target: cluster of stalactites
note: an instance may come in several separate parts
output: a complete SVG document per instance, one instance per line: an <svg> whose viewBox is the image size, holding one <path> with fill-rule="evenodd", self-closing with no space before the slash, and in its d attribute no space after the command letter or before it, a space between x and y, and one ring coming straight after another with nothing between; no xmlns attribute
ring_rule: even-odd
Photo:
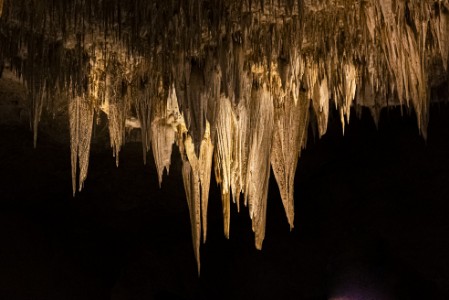
<svg viewBox="0 0 449 300"><path fill-rule="evenodd" d="M178 145L181 154L183 179L190 213L194 250L199 267L200 240L206 241L208 196L212 170L220 186L225 236L230 237L230 203L248 206L257 249L261 248L265 233L268 185L271 167L277 182L290 228L294 227L294 177L301 150L306 144L309 124L315 126L320 137L326 133L330 109L336 109L340 115L343 129L350 119L351 107L369 107L376 122L382 108L389 105L407 105L415 110L421 134L426 135L432 74L439 72L446 74L449 54L449 5L447 1L351 1L347 0L311 1L201 1L154 1L151 6L144 1L84 1L42 1L33 13L44 18L33 18L29 7L14 7L11 1L6 0L3 12L0 57L5 56L28 87L31 112L31 123L37 139L37 128L43 108L63 98L68 108L71 139L73 190L81 189L87 174L92 128L100 113L107 115L111 146L118 166L120 152L128 129L140 128L144 161L148 150L152 150L160 184L165 170L169 171L173 144ZM435 61L442 63L442 70L435 70Z"/></svg>

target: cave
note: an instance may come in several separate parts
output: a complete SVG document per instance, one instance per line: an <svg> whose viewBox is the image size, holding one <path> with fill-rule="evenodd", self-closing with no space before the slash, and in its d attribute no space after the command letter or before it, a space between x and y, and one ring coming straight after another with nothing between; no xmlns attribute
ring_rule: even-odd
<svg viewBox="0 0 449 300"><path fill-rule="evenodd" d="M449 1L445 0L184 0L0 0L0 299L321 299L338 300L449 299L449 79Z"/></svg>

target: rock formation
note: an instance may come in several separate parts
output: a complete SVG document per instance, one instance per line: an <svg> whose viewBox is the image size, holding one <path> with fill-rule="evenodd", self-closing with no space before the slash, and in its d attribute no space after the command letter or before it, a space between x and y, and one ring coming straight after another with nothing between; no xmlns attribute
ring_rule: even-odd
<svg viewBox="0 0 449 300"><path fill-rule="evenodd" d="M376 122L382 107L401 105L415 111L420 132L426 138L431 88L446 85L449 49L449 2L445 0L410 1L406 0L184 0L51 0L29 1L0 0L0 61L11 69L26 85L31 127L36 145L39 122L43 112L67 107L71 139L73 192L81 188L87 176L92 129L100 115L107 115L111 147L118 166L120 149L124 142L127 128L140 128L144 159L151 147L161 184L164 170L169 170L173 144L179 147L183 163L182 174L190 213L194 248L199 270L200 239L206 240L208 194L212 169L221 188L225 236L230 236L230 203L248 205L257 248L261 250L265 232L268 185L271 166L280 191L288 222L294 228L294 177L301 149L305 147L309 125L316 127L319 137L326 133L330 110L338 110L343 129L349 121L351 108L368 107Z"/></svg>

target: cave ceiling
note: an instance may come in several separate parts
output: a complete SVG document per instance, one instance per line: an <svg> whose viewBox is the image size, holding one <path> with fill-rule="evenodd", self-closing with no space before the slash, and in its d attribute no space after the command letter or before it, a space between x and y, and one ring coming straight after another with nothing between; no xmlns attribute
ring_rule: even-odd
<svg viewBox="0 0 449 300"><path fill-rule="evenodd" d="M225 236L230 237L230 204L248 206L257 248L261 250L265 232L268 186L271 168L278 185L290 228L294 227L294 176L301 151L306 145L309 126L315 126L320 137L326 133L330 113L338 113L343 130L349 122L351 112L367 107L377 124L382 108L400 105L415 113L419 131L426 139L432 88L446 86L449 49L449 1L362 0L358 1L344 0L188 0L184 1L166 0L0 0L0 62L20 79L25 87L30 126L34 133L34 144L38 146L38 130L41 119L61 109L65 111L70 136L73 194L81 190L87 177L93 127L106 115L110 142L117 164L128 133L133 129L140 130L144 161L150 149L153 154L160 184L165 170L169 170L174 145L179 148L182 161L182 176L190 214L194 252L200 269L200 243L206 241L208 196L212 172L220 186Z"/></svg>

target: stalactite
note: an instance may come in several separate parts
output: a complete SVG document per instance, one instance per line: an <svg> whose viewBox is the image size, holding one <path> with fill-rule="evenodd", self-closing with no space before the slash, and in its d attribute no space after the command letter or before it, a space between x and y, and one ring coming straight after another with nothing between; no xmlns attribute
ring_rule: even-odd
<svg viewBox="0 0 449 300"><path fill-rule="evenodd" d="M356 83L357 71L354 65L349 63L350 64L344 64L341 67L341 71L339 80L340 88L334 92L337 98L341 98L343 102L340 106L340 116L343 129L343 134L345 129L345 123L349 123L351 108L356 92Z"/></svg>
<svg viewBox="0 0 449 300"><path fill-rule="evenodd" d="M383 17L385 24L384 26L379 26L382 42L382 46L387 60L390 73L395 80L396 85L395 90L397 93L399 101L408 105L411 101L417 114L418 126L422 134L426 137L427 123L427 109L429 98L427 91L428 85L426 71L426 47L427 23L430 17L427 13L432 10L428 7L429 3L421 3L413 5L414 10L410 10L411 4L404 2L399 2L396 6L392 6L391 1L381 1L378 5L377 10L378 18ZM396 20L400 17L400 23Z"/></svg>
<svg viewBox="0 0 449 300"><path fill-rule="evenodd" d="M35 87L27 87L30 91L28 95L29 100L31 109L30 120L30 126L33 132L33 143L35 149L37 147L37 143L39 123L41 118L44 102L44 97L46 96L45 85L41 86L37 86L31 82Z"/></svg>
<svg viewBox="0 0 449 300"><path fill-rule="evenodd" d="M297 165L301 150L305 145L307 136L307 132L309 117L309 109L310 101L303 93L299 93L299 90L293 89L291 85L284 87L288 94L282 95L282 90L279 85L279 77L277 87L278 91L274 99L274 126L271 159L271 163L274 175L278 184L287 219L291 229L294 227L294 179ZM296 94L297 101L295 104L293 94ZM295 77L291 72L290 76ZM327 104L330 99L326 99Z"/></svg>
<svg viewBox="0 0 449 300"><path fill-rule="evenodd" d="M69 110L71 154L72 176L72 183L73 193L75 196L76 189L77 171L79 167L79 176L78 183L80 192L83 187L84 182L87 176L89 160L90 149L92 134L94 110L91 104L86 98L78 96L69 101Z"/></svg>
<svg viewBox="0 0 449 300"><path fill-rule="evenodd" d="M143 86L137 88L134 96L136 100L136 105L137 115L140 121L141 127L141 139L143 154L143 161L146 165L146 155L150 148L151 142L151 100L149 88L145 83Z"/></svg>
<svg viewBox="0 0 449 300"><path fill-rule="evenodd" d="M216 124L217 131L216 136L216 140L215 167L216 182L220 184L221 190L221 196L223 212L224 229L224 233L227 238L229 238L230 223L230 205L231 183L231 178L235 176L232 172L231 168L232 160L232 152L234 148L233 144L238 142L238 140L234 140L235 135L233 133L236 127L236 119L232 109L230 100L223 95L218 104L219 107L217 115Z"/></svg>
<svg viewBox="0 0 449 300"><path fill-rule="evenodd" d="M194 253L197 263L198 274L200 274L200 245L201 223L200 195L200 184L199 180L198 173L193 170L188 158L184 155L182 159L182 174L184 186L185 191L190 215L192 238Z"/></svg>
<svg viewBox="0 0 449 300"><path fill-rule="evenodd" d="M255 234L255 244L257 249L261 249L265 234L266 213L267 207L268 185L270 174L270 168L271 144L273 132L274 119L273 106L273 101L267 86L264 83L262 86L253 88L252 97L251 95L249 126L246 130L250 130L250 147L248 161L248 168L245 198L249 208L250 216L252 220L252 228Z"/></svg>
<svg viewBox="0 0 449 300"><path fill-rule="evenodd" d="M448 68L449 50L449 38L447 32L449 32L449 13L448 15L449 7L449 3L446 1L437 3L437 8L435 12L436 21L430 23L438 44L438 50L440 55L443 62L443 67L446 72Z"/></svg>
<svg viewBox="0 0 449 300"><path fill-rule="evenodd" d="M181 153L183 164L182 171L184 186L186 193L190 214L194 251L197 262L198 270L200 274L200 254L199 252L201 236L201 223L207 220L207 206L209 194L210 181L210 177L212 162L213 145L210 139L210 126L208 122L206 124L205 133L200 146L200 155L197 157L193 140L187 133L181 133L184 125L178 125L178 130L182 140L178 141ZM206 231L203 231L203 240L206 240ZM207 226L207 223L203 223L204 227Z"/></svg>
<svg viewBox="0 0 449 300"><path fill-rule="evenodd" d="M174 87L172 87L169 92L167 101L160 100L158 104L156 104L151 123L152 139L151 138L152 146L152 150L158 174L159 184L161 187L164 169L166 170L168 175L171 162L172 148L175 141L176 126L175 124L177 119L176 115L179 111Z"/></svg>
<svg viewBox="0 0 449 300"><path fill-rule="evenodd" d="M329 108L330 94L328 82L326 73L320 75L320 72L323 73L323 68L320 68L320 65L307 59L307 61L304 72L305 72L305 82L307 86L307 98L312 99L312 104L317 121L319 136L320 137L326 133L329 113Z"/></svg>
<svg viewBox="0 0 449 300"><path fill-rule="evenodd" d="M206 241L207 233L207 220L208 202L210 185L211 173L214 149L211 139L209 122L206 123L205 135L200 148L199 167L201 187L201 209L202 213L201 217L202 221L203 243Z"/></svg>
<svg viewBox="0 0 449 300"><path fill-rule="evenodd" d="M238 105L234 112L237 121L233 123L232 134L232 146L233 146L231 154L231 188L233 203L237 204L237 210L240 211L240 194L245 193L246 189L247 176L248 172L249 149L250 135L251 131L247 130L249 122L249 114L246 102L241 101Z"/></svg>
<svg viewBox="0 0 449 300"><path fill-rule="evenodd" d="M328 83L326 75L324 75L324 78L316 83L314 87L312 100L313 106L314 111L318 121L319 137L322 137L326 133L327 129L329 114L329 99L330 99Z"/></svg>

